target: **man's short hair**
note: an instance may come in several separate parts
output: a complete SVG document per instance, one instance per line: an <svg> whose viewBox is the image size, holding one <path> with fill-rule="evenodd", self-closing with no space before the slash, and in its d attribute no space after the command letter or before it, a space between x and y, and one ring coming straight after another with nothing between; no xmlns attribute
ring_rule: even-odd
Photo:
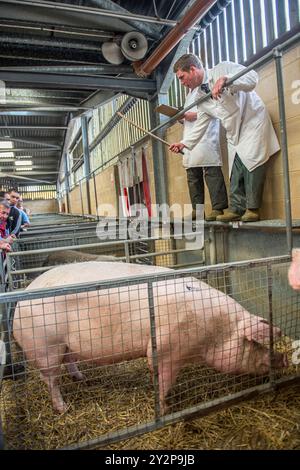
<svg viewBox="0 0 300 470"><path fill-rule="evenodd" d="M15 192L19 194L19 192L17 188L11 188L7 191L9 195L10 194L13 192Z"/></svg>
<svg viewBox="0 0 300 470"><path fill-rule="evenodd" d="M198 57L194 54L185 54L179 58L175 63L173 67L173 70L175 74L179 69L183 71L189 72L191 67L192 66L197 67L195 68L201 69L203 68L203 64L199 57Z"/></svg>
<svg viewBox="0 0 300 470"><path fill-rule="evenodd" d="M2 200L0 200L0 206L2 206L8 209L10 209L10 205L8 201L4 199Z"/></svg>

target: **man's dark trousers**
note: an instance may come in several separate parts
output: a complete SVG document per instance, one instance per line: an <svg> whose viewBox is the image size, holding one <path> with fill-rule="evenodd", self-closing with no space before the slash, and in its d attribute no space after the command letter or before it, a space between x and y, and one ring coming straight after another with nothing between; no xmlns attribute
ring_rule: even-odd
<svg viewBox="0 0 300 470"><path fill-rule="evenodd" d="M193 209L196 209L197 204L204 204L204 197L205 195L203 175L209 191L213 211L214 210L222 210L228 207L227 193L221 166L209 166L207 167L193 167L187 169L187 180Z"/></svg>
<svg viewBox="0 0 300 470"><path fill-rule="evenodd" d="M245 212L246 209L258 209L261 207L264 184L265 180L267 162L261 165L250 172L245 166L237 154L236 154L234 159L230 181L230 210L241 215Z"/></svg>

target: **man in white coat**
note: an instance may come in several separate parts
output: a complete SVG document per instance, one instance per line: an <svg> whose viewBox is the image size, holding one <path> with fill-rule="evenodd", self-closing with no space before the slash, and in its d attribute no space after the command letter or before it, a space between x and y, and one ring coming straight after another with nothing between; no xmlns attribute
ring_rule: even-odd
<svg viewBox="0 0 300 470"><path fill-rule="evenodd" d="M196 218L197 210L197 205L204 205L204 177L209 191L212 207L212 211L204 216L207 221L216 220L216 217L223 214L223 210L228 207L227 193L224 179L221 167L222 163L221 159L220 140L220 124L219 120L213 119L209 124L204 136L191 151L185 148L183 158L183 165L187 173L187 179L193 210L193 218ZM183 138L187 137L192 130L197 119L197 106L185 113L183 121L184 127ZM192 86L186 98L184 106L186 107L193 103L197 98L197 89Z"/></svg>
<svg viewBox="0 0 300 470"><path fill-rule="evenodd" d="M270 157L280 149L279 144L266 107L258 95L253 91L258 81L258 76L255 71L251 71L235 81L232 85L226 87L226 81L244 69L242 65L230 62L223 62L209 70L205 70L199 58L193 54L185 54L174 64L174 71L182 84L193 83L198 89L198 98L205 95L204 88L212 92L212 98L205 101L198 106L197 120L191 132L180 142L171 145L170 149L176 153L186 148L193 149L197 143L204 135L212 119L219 118L226 131L228 145L230 178L230 198L229 211L225 214L218 216L216 220L226 222L240 220L247 222L259 220L259 209L261 204L266 171L266 163Z"/></svg>

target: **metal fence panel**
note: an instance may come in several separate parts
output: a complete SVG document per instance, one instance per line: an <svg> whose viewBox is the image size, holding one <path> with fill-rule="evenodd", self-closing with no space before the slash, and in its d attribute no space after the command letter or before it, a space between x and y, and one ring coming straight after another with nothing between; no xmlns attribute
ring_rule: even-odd
<svg viewBox="0 0 300 470"><path fill-rule="evenodd" d="M267 391L300 375L297 366L291 362L294 340L300 336L299 294L289 288L287 281L287 257L245 262L157 274L149 271L155 267L136 267L136 278L125 277L126 264L115 273L115 277L124 276L123 280L100 281L108 275L100 272L98 281L84 285L70 286L59 284L59 289L48 288L33 292L26 291L0 295L0 304L6 306L13 301L23 302L16 311L15 336L23 346L23 352L12 342L12 366L16 380L7 377L2 384L0 414L3 424L6 447L10 449L39 449L96 447L147 432L190 416L207 414L211 411L224 408L253 394ZM50 398L51 394L55 406L66 411L60 415L55 414ZM27 359L25 372L18 373L17 366L25 364L24 349ZM85 374L85 380L74 383L69 374L81 378ZM289 367L284 367L283 352L289 356ZM275 328L268 327L271 320ZM278 327L283 332L280 338Z"/></svg>

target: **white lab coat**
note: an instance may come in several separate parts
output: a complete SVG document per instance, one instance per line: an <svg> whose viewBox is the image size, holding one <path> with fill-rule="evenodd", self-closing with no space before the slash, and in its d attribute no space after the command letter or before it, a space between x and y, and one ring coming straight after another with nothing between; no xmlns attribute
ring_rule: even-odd
<svg viewBox="0 0 300 470"><path fill-rule="evenodd" d="M222 166L220 144L220 120L213 119L209 124L204 136L191 151L185 149L183 157L183 165L186 169L194 167L219 166ZM198 97L198 89L196 88L190 91L187 96L185 101L184 108L195 102ZM184 120L184 124L183 139L187 138L189 134L193 129L196 121L190 121ZM197 112L197 105L188 111Z"/></svg>
<svg viewBox="0 0 300 470"><path fill-rule="evenodd" d="M253 91L258 81L258 76L255 71L251 71L240 78L223 91L221 98L217 100L209 99L198 106L198 117L192 131L182 141L189 149L193 148L204 135L209 124L213 118L219 118L226 131L229 159L229 169L231 174L233 160L237 152L243 163L250 172L267 161L271 155L277 152L280 148L268 111L259 96ZM231 78L245 68L244 66L230 62L223 62L206 72L210 89L212 89L216 81L223 76ZM198 87L198 98L206 94Z"/></svg>

